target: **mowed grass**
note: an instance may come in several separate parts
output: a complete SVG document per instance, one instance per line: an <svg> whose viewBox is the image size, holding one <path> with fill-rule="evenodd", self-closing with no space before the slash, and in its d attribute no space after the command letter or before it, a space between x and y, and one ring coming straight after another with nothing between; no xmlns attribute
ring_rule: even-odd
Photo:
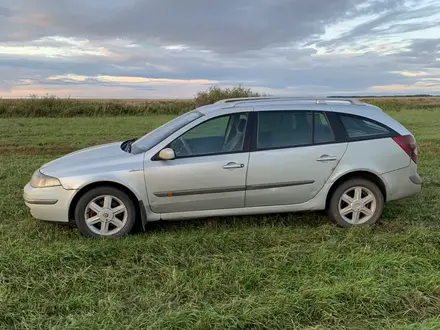
<svg viewBox="0 0 440 330"><path fill-rule="evenodd" d="M381 223L370 228L348 230L339 228L320 213L208 219L201 220L151 224L146 233L140 233L117 240L94 240L83 238L77 230L33 220L22 202L22 188L40 165L67 152L100 143L140 136L172 117L166 116L87 118L21 118L0 119L0 180L2 195L0 202L0 329L296 329L440 329L440 145L440 109L429 110L408 110L388 113L405 125L415 134L420 147L419 171L424 180L423 192L416 198L387 204Z"/></svg>

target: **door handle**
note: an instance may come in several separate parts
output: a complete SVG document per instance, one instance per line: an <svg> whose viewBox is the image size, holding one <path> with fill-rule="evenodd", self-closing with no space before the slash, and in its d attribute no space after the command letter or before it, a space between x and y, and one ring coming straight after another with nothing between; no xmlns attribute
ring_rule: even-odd
<svg viewBox="0 0 440 330"><path fill-rule="evenodd" d="M243 168L244 166L244 164L238 164L234 162L230 162L228 163L221 168L226 169L230 169Z"/></svg>
<svg viewBox="0 0 440 330"><path fill-rule="evenodd" d="M321 155L320 157L315 160L321 162L330 161L336 161L337 159L337 157L335 156L331 156L324 154L326 155Z"/></svg>

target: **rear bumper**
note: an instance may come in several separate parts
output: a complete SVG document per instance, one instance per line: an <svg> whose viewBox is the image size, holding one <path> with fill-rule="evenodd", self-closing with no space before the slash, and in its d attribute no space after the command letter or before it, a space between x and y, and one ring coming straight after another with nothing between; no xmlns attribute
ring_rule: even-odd
<svg viewBox="0 0 440 330"><path fill-rule="evenodd" d="M392 201L417 195L421 192L423 180L417 172L417 165L411 161L411 163L408 167L394 171L386 173L382 175L387 187L387 195L386 197L387 201Z"/></svg>
<svg viewBox="0 0 440 330"><path fill-rule="evenodd" d="M30 210L31 215L35 218L41 220L59 222L63 222L65 223L69 221L69 206L77 190L67 190L60 186L44 188L33 188L28 184L24 187L23 196L25 204Z"/></svg>
<svg viewBox="0 0 440 330"><path fill-rule="evenodd" d="M410 178L411 182L412 182L417 185L422 185L422 180L418 173L417 173L414 175L410 176Z"/></svg>

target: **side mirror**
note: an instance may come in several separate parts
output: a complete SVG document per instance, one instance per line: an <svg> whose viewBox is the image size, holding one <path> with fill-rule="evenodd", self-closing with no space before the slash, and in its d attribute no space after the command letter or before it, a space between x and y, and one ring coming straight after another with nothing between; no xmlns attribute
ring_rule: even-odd
<svg viewBox="0 0 440 330"><path fill-rule="evenodd" d="M175 153L173 149L169 148L164 148L166 149L162 149L159 153L158 158L162 160L171 160L175 158Z"/></svg>

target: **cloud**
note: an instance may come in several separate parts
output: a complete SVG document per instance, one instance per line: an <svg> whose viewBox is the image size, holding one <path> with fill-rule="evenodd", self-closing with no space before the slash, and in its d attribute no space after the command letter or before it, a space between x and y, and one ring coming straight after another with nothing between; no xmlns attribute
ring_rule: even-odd
<svg viewBox="0 0 440 330"><path fill-rule="evenodd" d="M91 77L70 74L64 75L51 76L46 79L49 81L78 82L95 81L105 83L110 83L130 85L173 85L193 85L216 84L218 81L202 79L198 80L187 79L189 80L177 79L153 78L137 77L119 76L99 75L95 77Z"/></svg>
<svg viewBox="0 0 440 330"><path fill-rule="evenodd" d="M199 0L169 0L127 1L122 2L113 0L92 2L82 0L74 1L44 0L17 0L17 9L11 19L17 23L0 33L0 37L9 41L11 32L23 40L32 40L51 33L55 30L59 34L67 36L78 36L94 39L126 38L141 42L157 40L164 44L182 44L197 48L214 50L220 52L234 52L246 50L253 50L295 42L299 42L324 33L327 26L353 15L379 13L392 11L402 5L403 0L388 1L342 0L332 0L323 4L322 0L303 0L299 1L277 0L243 0L238 2L234 0L213 1Z"/></svg>
<svg viewBox="0 0 440 330"><path fill-rule="evenodd" d="M11 14L11 10L8 8L1 6L0 7L0 17L9 17Z"/></svg>
<svg viewBox="0 0 440 330"><path fill-rule="evenodd" d="M421 82L417 83L411 84L406 85L398 84L378 86L373 86L368 89L374 93L383 93L402 94L407 93L424 92L422 93L438 92L439 85L438 83Z"/></svg>
<svg viewBox="0 0 440 330"><path fill-rule="evenodd" d="M390 6L380 14L372 17L366 21L353 27L335 38L318 42L318 46L327 47L334 49L352 43L368 42L379 38L383 39L392 36L397 37L401 45L403 40L398 35L416 31L421 31L433 28L438 30L440 17L440 3L433 1L408 1L404 2L400 1L392 1L396 6Z"/></svg>
<svg viewBox="0 0 440 330"><path fill-rule="evenodd" d="M21 93L50 91L77 96L107 97L121 94L146 97L155 96L166 97L166 93L191 96L199 90L213 84L229 86L241 83L254 89L277 94L293 93L298 94L380 92L419 90L424 88L431 92L440 91L435 69L440 67L439 40L440 3L434 0L332 0L323 4L322 0L244 0L240 1L172 0L94 0L61 1L57 0L3 0L0 9L0 73L3 80L0 84L0 96L17 95Z"/></svg>

